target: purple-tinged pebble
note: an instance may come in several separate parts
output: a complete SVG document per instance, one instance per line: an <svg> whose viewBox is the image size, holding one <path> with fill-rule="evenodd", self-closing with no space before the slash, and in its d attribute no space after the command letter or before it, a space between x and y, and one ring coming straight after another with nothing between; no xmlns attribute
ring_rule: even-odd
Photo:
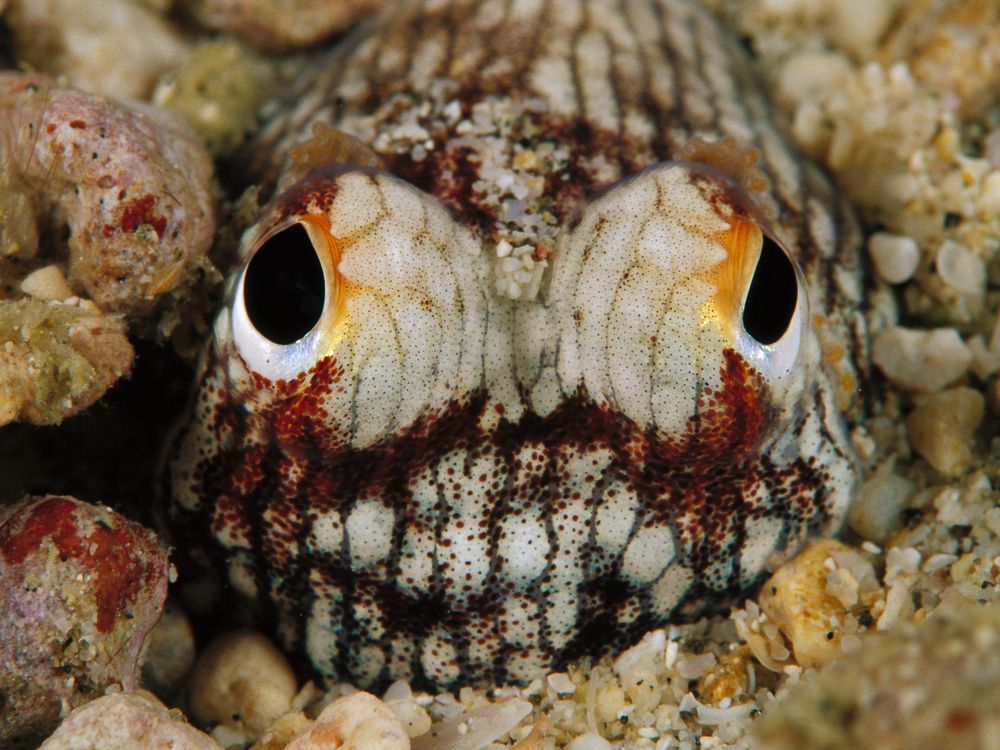
<svg viewBox="0 0 1000 750"><path fill-rule="evenodd" d="M136 686L139 669L139 658L146 636L158 620L167 593L168 561L164 548L153 533L113 511L64 496L30 497L0 513L0 668L0 745L6 746L50 733L64 712L103 694L108 686L119 684L128 691Z"/></svg>

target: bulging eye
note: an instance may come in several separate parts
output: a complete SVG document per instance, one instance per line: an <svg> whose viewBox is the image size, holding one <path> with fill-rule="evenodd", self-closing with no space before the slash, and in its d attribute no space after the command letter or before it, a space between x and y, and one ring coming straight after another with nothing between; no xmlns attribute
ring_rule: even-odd
<svg viewBox="0 0 1000 750"><path fill-rule="evenodd" d="M766 346L773 345L785 335L793 321L799 296L799 282L792 261L775 241L764 235L760 255L745 298L742 317L744 330L759 343Z"/></svg>
<svg viewBox="0 0 1000 750"><path fill-rule="evenodd" d="M803 330L807 323L807 299L802 275L792 258L774 239L759 231L752 233L760 237L760 249L755 266L744 296L740 318L743 334L739 336L741 353L754 363L755 367L771 378L781 379L791 372L799 360L804 334Z"/></svg>
<svg viewBox="0 0 1000 750"><path fill-rule="evenodd" d="M250 322L260 335L278 345L288 345L304 337L321 318L326 294L323 268L305 228L300 224L294 224L273 235L259 248L250 261L245 271L242 290L243 302Z"/></svg>
<svg viewBox="0 0 1000 750"><path fill-rule="evenodd" d="M289 379L309 369L320 356L329 336L328 323L333 314L337 296L335 258L331 239L324 219L309 215L272 229L261 237L250 239L249 259L239 279L231 306L233 338L240 355L252 370L271 379Z"/></svg>

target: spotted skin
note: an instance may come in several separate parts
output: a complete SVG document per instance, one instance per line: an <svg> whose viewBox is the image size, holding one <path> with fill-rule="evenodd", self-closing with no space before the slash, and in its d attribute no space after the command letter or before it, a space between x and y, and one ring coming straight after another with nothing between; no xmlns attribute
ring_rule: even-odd
<svg viewBox="0 0 1000 750"><path fill-rule="evenodd" d="M189 556L223 577L323 679L376 685L401 676L426 685L522 681L580 655L624 646L655 625L726 606L761 579L772 556L790 554L811 536L837 530L856 476L844 424L861 413L854 395L865 357L855 226L821 174L791 151L773 122L745 55L708 14L685 0L428 0L395 4L318 62L273 109L248 158L252 173L275 195L247 235L204 361L191 414L173 439L167 473L169 525ZM323 267L327 293L317 325L290 346L261 337L246 309L244 281L256 253L291 226L305 230ZM794 313L780 340L764 345L747 333L741 317L750 280L770 241L798 262ZM293 164L288 149L325 134L339 144L328 164Z"/></svg>

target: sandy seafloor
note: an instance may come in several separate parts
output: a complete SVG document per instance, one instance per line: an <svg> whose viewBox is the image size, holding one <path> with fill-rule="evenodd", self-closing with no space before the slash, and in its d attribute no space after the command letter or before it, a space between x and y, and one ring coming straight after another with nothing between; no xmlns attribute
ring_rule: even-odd
<svg viewBox="0 0 1000 750"><path fill-rule="evenodd" d="M828 547L780 574L799 576L800 610L788 593L752 595L738 611L656 633L628 656L575 667L522 688L466 690L453 697L417 696L412 702L436 721L497 697L522 696L532 710L499 744L601 750L608 747L679 748L833 748L1000 747L1000 436L1000 317L1000 3L985 0L705 0L754 55L777 112L804 153L827 168L864 222L869 273L899 305L899 327L886 325L872 343L879 406L851 435L867 473L838 547ZM148 484L158 442L184 397L190 366L160 346L166 330L174 347L189 355L201 321L178 326L170 307L156 317L133 321L131 332L139 354L135 371L92 409L55 427L12 425L0 428L0 500L13 501L26 492L68 492L144 515L151 495ZM153 99L184 111L217 152L231 151L253 116L229 87L194 87L223 49L234 67L257 70L276 88L304 58L250 53L222 32L208 58L201 28L168 2L135 3L158 24L142 48L124 36L112 40L80 13L43 13L49 49L40 49L39 19L23 9L36 0L7 3L3 41L8 65L27 64L98 92ZM92 65L80 67L70 52L57 56L61 24L74 30ZM215 729L217 740L240 745L255 739L243 728ZM202 308L208 308L218 287L206 282L196 292ZM17 297L15 272L4 266L5 295ZM216 263L231 249L232 232L212 251ZM282 747L276 736L259 747Z"/></svg>

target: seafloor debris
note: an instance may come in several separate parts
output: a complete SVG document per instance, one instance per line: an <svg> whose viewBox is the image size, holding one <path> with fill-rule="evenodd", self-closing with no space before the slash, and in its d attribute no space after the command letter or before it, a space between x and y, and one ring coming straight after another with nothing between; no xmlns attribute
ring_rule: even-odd
<svg viewBox="0 0 1000 750"><path fill-rule="evenodd" d="M902 750L906 748L995 748L1000 740L1000 609L969 602L954 611L940 611L918 624L909 623L868 640L858 652L810 677L790 692L781 710L769 713L754 728L757 750L790 750L809 747L813 750Z"/></svg>
<svg viewBox="0 0 1000 750"><path fill-rule="evenodd" d="M132 0L10 0L6 21L12 32L12 46L18 60L43 73L61 77L71 86L116 99L145 99L161 74L181 63L189 53L190 42L165 18L154 9Z"/></svg>
<svg viewBox="0 0 1000 750"><path fill-rule="evenodd" d="M929 329L911 329L900 326L891 326L878 333L872 345L872 358L875 365L892 381L901 388L924 393L937 391L963 376L971 363L972 357L957 330L951 328Z"/></svg>
<svg viewBox="0 0 1000 750"><path fill-rule="evenodd" d="M83 410L96 400L120 377L130 369L133 359L133 350L125 334L124 320L119 316L104 315L92 304L83 304L78 298L68 295L60 300L48 300L31 297L14 300L0 300L0 382L0 425L17 420L40 424L56 423ZM28 285L37 294L46 292L37 283ZM38 270L24 281L37 279ZM46 289L51 290L59 285L48 285Z"/></svg>
<svg viewBox="0 0 1000 750"><path fill-rule="evenodd" d="M131 368L133 354L125 326L159 308L160 300L181 298L212 267L206 256L215 231L212 161L200 141L176 115L146 107L139 111L81 91L59 88L42 75L0 72L0 337L0 425L15 420L52 424L85 409Z"/></svg>
<svg viewBox="0 0 1000 750"><path fill-rule="evenodd" d="M181 112L192 126L204 139L212 153L219 155L229 154L242 143L246 136L257 124L257 109L265 98L272 93L276 77L273 63L255 54L233 39L213 39L200 42L183 63L162 77L151 96L154 103Z"/></svg>
<svg viewBox="0 0 1000 750"><path fill-rule="evenodd" d="M908 416L906 422L910 442L913 447L930 465L943 474L953 476L961 474L970 464L973 458L974 433L982 421L985 411L985 399L979 391L965 386L961 386L932 394L921 402Z"/></svg>
<svg viewBox="0 0 1000 750"><path fill-rule="evenodd" d="M40 750L118 750L124 748L135 750L221 750L221 746L208 736L186 723L176 709L169 709L147 693L141 691L137 693L116 693L101 697L70 712L56 731L40 746Z"/></svg>
<svg viewBox="0 0 1000 750"><path fill-rule="evenodd" d="M363 15L383 5L386 0L341 0L337 2L321 0L182 0L182 6L207 28L228 32L245 39L262 48L274 50L301 47L316 43L344 29Z"/></svg>
<svg viewBox="0 0 1000 750"><path fill-rule="evenodd" d="M822 539L811 544L792 560L778 569L762 588L759 600L761 609L786 635L797 663L804 667L825 665L842 655L843 639L859 632L859 622L878 598L881 590L870 562L857 552L832 539ZM751 633L747 638L753 650L755 642Z"/></svg>
<svg viewBox="0 0 1000 750"><path fill-rule="evenodd" d="M211 159L200 142L180 120L152 107L141 112L80 91L57 88L45 77L30 74L0 73L0 120L3 124L0 159L4 164L3 201L6 207L18 207L22 226L31 228L30 216L24 221L24 211L33 211L37 220L57 207L57 218L68 226L68 279L73 289L107 311L133 314L150 310L161 295L179 286L196 259L207 251L215 230ZM7 238L2 251L8 262L29 261L39 252L30 235Z"/></svg>
<svg viewBox="0 0 1000 750"><path fill-rule="evenodd" d="M127 690L136 687L142 645L159 616L166 595L168 572L167 555L155 535L111 510L62 496L45 496L3 508L0 529L0 679L0 745L44 735L54 728L63 712L103 694L107 687L119 684Z"/></svg>
<svg viewBox="0 0 1000 750"><path fill-rule="evenodd" d="M908 410L929 403L910 386L885 385L889 407L854 436L858 451L876 470L861 486L850 520L851 530L867 541L860 548L871 555L887 598L872 609L870 630L904 628L903 635L878 636L819 675L790 662L777 673L768 672L738 639L731 621L721 617L671 629L648 642L616 671L609 664L577 665L519 688L490 688L489 695L524 698L536 707L518 727L496 740L506 746L526 741L544 727L545 743L575 750L611 750L614 744L642 749L745 748L752 715L767 712L759 740L763 747L893 747L883 729L908 746L998 747L997 707L985 703L997 695L995 626L979 627L1000 614L1000 507L996 507L998 466L995 418L1000 411L1000 243L1000 128L995 111L1000 43L995 3L978 0L703 0L727 16L756 58L801 147L831 169L876 233L867 246L879 278L899 285L909 331L923 328L921 350L952 371L944 381L982 390L993 414L980 426L970 461L955 477L933 472L914 448L920 441L902 419ZM97 748L164 746L174 737L146 729L144 700L131 694L99 699L76 711L44 748L64 750L73 734ZM384 695L387 704L413 718L412 738L425 733L431 722L458 716L486 702L486 690L463 689L457 696L417 694L397 683ZM110 54L94 54L97 79L139 88L149 85L145 66L158 55L128 52L154 45L152 26L120 36ZM1 233L37 240L35 204L0 184L0 248L11 248ZM33 259L20 274L0 273L7 294L22 290L42 302L68 299L43 290L60 288L43 274L28 283L23 274L60 259ZM277 750L313 725L305 713L295 710L276 720L255 747ZM87 39L78 9L92 4L62 2L75 12L50 16L77 40ZM937 614L915 628L906 622L925 619L938 606L976 600L942 628ZM918 362L913 382L930 391L943 387L937 371ZM19 34L12 6L55 7L55 3L0 0L8 27ZM188 727L193 739L175 748L219 749ZM52 351L49 361L76 372L72 353ZM764 626L791 659L791 650L775 622ZM831 590L850 595L836 565ZM134 2L163 12L171 0L138 0ZM643 687L660 702L647 710L644 701ZM929 339L930 332L943 326L948 338ZM925 425L931 435L937 431L937 415ZM110 8L130 4L111 0L97 4ZM860 647L868 634L845 640ZM119 714L106 707L123 705L130 710ZM159 719L175 715L155 707ZM68 306L94 312L87 303Z"/></svg>
<svg viewBox="0 0 1000 750"><path fill-rule="evenodd" d="M410 750L410 741L397 716L385 703L369 693L359 692L333 701L320 714L311 728L286 746L286 750L354 750Z"/></svg>

